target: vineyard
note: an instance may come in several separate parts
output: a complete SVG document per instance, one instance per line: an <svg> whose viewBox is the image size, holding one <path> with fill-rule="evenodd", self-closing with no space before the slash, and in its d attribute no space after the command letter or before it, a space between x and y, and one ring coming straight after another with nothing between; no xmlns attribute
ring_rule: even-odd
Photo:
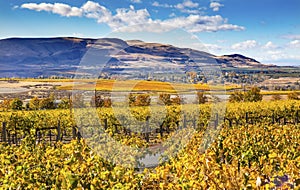
<svg viewBox="0 0 300 190"><path fill-rule="evenodd" d="M212 113L212 104L194 105L176 105L164 107L133 107L129 109L97 108L92 109L52 110L0 112L0 120L1 126L0 135L0 186L6 189L209 189L252 189L259 188L274 189L278 188L291 189L300 188L300 101L283 101L248 103L228 103L225 110L221 107ZM183 147L175 143L169 146L166 152L167 159L154 168L146 168L136 162L144 150L154 149L159 144L165 142L169 143L171 138L182 140L184 135L190 134L192 132ZM130 166L141 166L139 167L125 167L119 164L118 160L127 160ZM117 142L128 147L116 152L117 146L111 142ZM171 153L175 148L178 153L170 157ZM183 131L177 135L176 131Z"/></svg>

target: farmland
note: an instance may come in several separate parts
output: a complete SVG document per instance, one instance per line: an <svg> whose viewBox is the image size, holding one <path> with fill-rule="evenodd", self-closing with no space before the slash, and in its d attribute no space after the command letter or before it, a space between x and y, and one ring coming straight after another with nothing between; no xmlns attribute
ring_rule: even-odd
<svg viewBox="0 0 300 190"><path fill-rule="evenodd" d="M298 100L283 100L272 102L227 103L225 117L217 123L208 121L215 121L215 114L211 114L211 104L195 105L188 105L160 107L167 110L165 117L158 110L150 116L150 132L148 137L143 130L138 130L146 126L135 123L137 119L144 125L147 120L148 113L145 107L130 108L130 112L121 109L117 113L111 108L96 108L96 115L87 114L92 110L81 108L77 110L50 110L1 112L0 116L1 124L6 123L6 129L13 133L16 127L21 128L18 132L20 138L24 137L18 145L6 142L1 144L0 158L0 183L2 187L16 189L32 189L36 188L57 189L157 189L200 188L226 189L253 188L260 187L268 189L275 188L294 188L299 187L300 172L300 158L299 119L300 105ZM169 139L177 131L195 131L184 146L178 149L178 152L154 168L133 167L138 165L122 165L118 160L141 156L142 150L153 147ZM79 125L75 117L83 117L79 120L85 125L79 131L84 134L96 129L89 138L79 138L66 142L62 140L51 144L41 135L41 140L37 143L36 129L46 127L60 125L62 131L66 130L68 134L75 125ZM131 152L119 150L118 154L107 159L105 156L114 145L104 144L105 150L102 145L92 145L95 139L100 140L105 143L108 137L129 148ZM173 151L175 147L171 146L166 151ZM99 122L100 126L95 126L95 119ZM165 123L159 127L160 119ZM153 130L155 128L161 129L161 131ZM199 108L200 113L194 112ZM217 113L221 114L220 109ZM124 116L121 120L120 115ZM185 117L177 117L181 115Z"/></svg>

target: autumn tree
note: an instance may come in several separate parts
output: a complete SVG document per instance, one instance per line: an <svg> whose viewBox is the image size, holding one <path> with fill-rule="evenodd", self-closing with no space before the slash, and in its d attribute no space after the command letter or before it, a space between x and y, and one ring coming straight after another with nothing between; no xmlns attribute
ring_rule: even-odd
<svg viewBox="0 0 300 190"><path fill-rule="evenodd" d="M132 106L149 106L151 102L151 98L149 94L135 94L131 93L129 96L129 105Z"/></svg>
<svg viewBox="0 0 300 190"><path fill-rule="evenodd" d="M282 97L278 94L274 94L273 96L272 94L271 100L273 101L277 101L282 99Z"/></svg>
<svg viewBox="0 0 300 190"><path fill-rule="evenodd" d="M23 102L18 98L13 99L10 103L10 108L13 110L22 110L23 106Z"/></svg>
<svg viewBox="0 0 300 190"><path fill-rule="evenodd" d="M203 103L207 102L207 98L204 94L203 92L197 92L197 102L200 104L205 104Z"/></svg>
<svg viewBox="0 0 300 190"><path fill-rule="evenodd" d="M248 91L244 93L239 91L237 91L230 95L229 100L229 102L243 102L241 101L248 102L254 102L261 101L263 96L260 93L260 89L257 87L252 87L251 90Z"/></svg>
<svg viewBox="0 0 300 190"><path fill-rule="evenodd" d="M4 99L2 103L1 104L1 108L2 108L7 111L9 108L10 110L10 105L11 99Z"/></svg>
<svg viewBox="0 0 300 190"><path fill-rule="evenodd" d="M176 95L176 96L171 98L171 104L174 105L180 105L182 102L182 98L181 100L180 96Z"/></svg>
<svg viewBox="0 0 300 190"><path fill-rule="evenodd" d="M40 99L39 104L39 108L42 109L52 109L56 108L54 106L54 101L53 99L49 97L50 98L46 98Z"/></svg>
<svg viewBox="0 0 300 190"><path fill-rule="evenodd" d="M260 89L257 87L252 87L251 90L246 92L245 95L245 101L250 102L254 102L261 101L263 96L260 93Z"/></svg>
<svg viewBox="0 0 300 190"><path fill-rule="evenodd" d="M244 101L244 93L239 91L236 91L230 95L229 98L229 102L240 102Z"/></svg>
<svg viewBox="0 0 300 190"><path fill-rule="evenodd" d="M93 96L90 102L90 105L93 107L111 107L112 103L111 99L109 98L104 98L103 96L99 95L95 96Z"/></svg>
<svg viewBox="0 0 300 190"><path fill-rule="evenodd" d="M71 100L68 98L63 98L57 106L59 109L69 109L71 106Z"/></svg>
<svg viewBox="0 0 300 190"><path fill-rule="evenodd" d="M163 94L159 94L159 102L162 104L167 105L167 106L172 104L171 99L171 95L166 93L161 93Z"/></svg>
<svg viewBox="0 0 300 190"><path fill-rule="evenodd" d="M29 109L36 110L40 109L39 108L39 105L40 99L36 97L32 98L29 102Z"/></svg>

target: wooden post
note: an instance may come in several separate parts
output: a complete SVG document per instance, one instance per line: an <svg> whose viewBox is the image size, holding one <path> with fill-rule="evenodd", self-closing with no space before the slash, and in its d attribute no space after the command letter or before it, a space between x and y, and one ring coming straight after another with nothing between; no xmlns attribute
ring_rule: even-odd
<svg viewBox="0 0 300 190"><path fill-rule="evenodd" d="M14 132L14 136L12 136L12 138L13 144L17 144L17 123L15 123Z"/></svg>
<svg viewBox="0 0 300 190"><path fill-rule="evenodd" d="M35 142L38 138L38 129L36 129L35 132Z"/></svg>
<svg viewBox="0 0 300 190"><path fill-rule="evenodd" d="M186 115L184 115L183 122L183 128L186 128L187 127L186 122Z"/></svg>
<svg viewBox="0 0 300 190"><path fill-rule="evenodd" d="M107 130L108 126L107 118L105 118L104 121L104 129Z"/></svg>
<svg viewBox="0 0 300 190"><path fill-rule="evenodd" d="M52 135L51 130L49 130L49 134L50 142L51 144L52 139Z"/></svg>
<svg viewBox="0 0 300 190"><path fill-rule="evenodd" d="M194 115L193 119L193 123L194 129L198 129L197 128L196 116Z"/></svg>
<svg viewBox="0 0 300 190"><path fill-rule="evenodd" d="M58 121L57 130L57 135L56 142L61 141L62 140L61 136L61 132L60 121Z"/></svg>
<svg viewBox="0 0 300 190"><path fill-rule="evenodd" d="M214 125L214 129L217 129L219 121L218 113L216 113L216 116Z"/></svg>
<svg viewBox="0 0 300 190"><path fill-rule="evenodd" d="M10 133L8 131L8 143L11 144L11 142Z"/></svg>
<svg viewBox="0 0 300 190"><path fill-rule="evenodd" d="M150 117L148 116L146 119L146 141L149 142L149 135L150 131L149 128L150 130L149 125L149 121Z"/></svg>
<svg viewBox="0 0 300 190"><path fill-rule="evenodd" d="M3 122L2 125L2 142L6 142L7 133L6 128L6 122Z"/></svg>
<svg viewBox="0 0 300 190"><path fill-rule="evenodd" d="M77 128L77 136L78 142L82 137L79 130Z"/></svg>
<svg viewBox="0 0 300 190"><path fill-rule="evenodd" d="M160 126L160 134L162 138L163 136L163 127L164 121Z"/></svg>
<svg viewBox="0 0 300 190"><path fill-rule="evenodd" d="M72 138L75 139L77 138L77 130L75 126L73 126L72 129Z"/></svg>
<svg viewBox="0 0 300 190"><path fill-rule="evenodd" d="M246 118L246 124L248 124L248 112L247 111L245 116Z"/></svg>
<svg viewBox="0 0 300 190"><path fill-rule="evenodd" d="M295 120L295 124L297 125L299 121L298 119L299 115L298 111L299 113L299 110L296 111Z"/></svg>

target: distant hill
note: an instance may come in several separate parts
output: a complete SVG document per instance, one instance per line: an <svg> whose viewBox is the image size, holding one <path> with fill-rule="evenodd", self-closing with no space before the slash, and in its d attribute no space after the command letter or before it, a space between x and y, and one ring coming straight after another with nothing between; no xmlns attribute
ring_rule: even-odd
<svg viewBox="0 0 300 190"><path fill-rule="evenodd" d="M236 54L232 55L217 56L201 51L185 48L180 48L170 45L155 43L148 43L138 40L125 41L120 39L112 38L107 38L97 39L61 37L62 38L12 38L0 40L0 77L32 77L57 75L66 76L71 76L79 68L83 68L88 65L82 65L97 61L97 64L102 65L106 72L113 72L119 70L128 70L128 72L138 72L141 70L154 71L162 68L167 69L182 68L186 70L202 65L213 65L225 67L245 68L260 67L258 68L269 67L269 65L265 65L251 58ZM92 57L94 58L88 61Z"/></svg>

